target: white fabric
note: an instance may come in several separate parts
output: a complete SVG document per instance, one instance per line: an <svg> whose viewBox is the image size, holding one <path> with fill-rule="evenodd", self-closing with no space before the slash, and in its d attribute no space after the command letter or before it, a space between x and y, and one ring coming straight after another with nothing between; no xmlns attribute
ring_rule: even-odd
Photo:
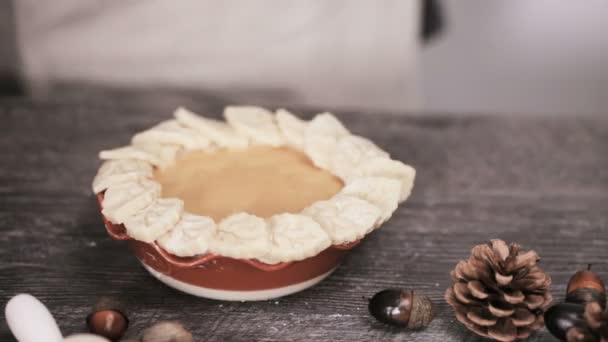
<svg viewBox="0 0 608 342"><path fill-rule="evenodd" d="M391 109L417 109L416 70L419 5L417 0L289 0L279 1L261 0L239 1L184 0L180 1L148 0L121 1L71 0L38 1L33 0L16 0L19 41L26 77L34 88L42 88L51 81L83 81L122 86L172 86L223 91L273 89L287 92L293 104L356 108Z"/></svg>

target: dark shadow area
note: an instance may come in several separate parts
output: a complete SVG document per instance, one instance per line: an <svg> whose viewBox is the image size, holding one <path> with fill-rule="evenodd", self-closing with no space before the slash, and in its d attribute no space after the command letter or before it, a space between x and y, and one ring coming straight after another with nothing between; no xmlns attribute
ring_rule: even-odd
<svg viewBox="0 0 608 342"><path fill-rule="evenodd" d="M19 78L19 55L16 42L16 30L13 0L0 1L0 96L14 96L23 94L23 88Z"/></svg>

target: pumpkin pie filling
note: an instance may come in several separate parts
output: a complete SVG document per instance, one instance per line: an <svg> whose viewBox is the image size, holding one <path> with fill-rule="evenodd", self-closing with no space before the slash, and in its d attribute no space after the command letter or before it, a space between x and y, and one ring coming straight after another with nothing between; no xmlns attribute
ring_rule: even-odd
<svg viewBox="0 0 608 342"><path fill-rule="evenodd" d="M315 202L329 199L343 188L342 181L327 171L315 167L305 154L285 147L279 148L263 146L254 146L247 149L238 150L226 149L214 151L189 151L181 155L172 166L162 170L158 169L154 173L154 179L161 184L162 191L161 196L167 198L178 198L184 201L185 210L191 213L211 217L217 222L234 213L245 212L264 218L283 213L297 213Z"/></svg>

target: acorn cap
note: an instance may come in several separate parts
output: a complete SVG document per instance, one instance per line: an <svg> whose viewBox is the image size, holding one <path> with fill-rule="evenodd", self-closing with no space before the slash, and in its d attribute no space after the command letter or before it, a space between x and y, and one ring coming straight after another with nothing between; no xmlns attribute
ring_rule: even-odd
<svg viewBox="0 0 608 342"><path fill-rule="evenodd" d="M602 279L596 273L589 270L583 270L576 273L571 277L567 287L567 293L570 293L579 288L583 287L596 289L598 291L604 293L606 292L605 285Z"/></svg>
<svg viewBox="0 0 608 342"><path fill-rule="evenodd" d="M606 308L606 290L604 282L598 275L598 274L587 269L585 270L576 272L570 279L567 286L566 295L566 302L584 304L594 302L598 302L602 308Z"/></svg>
<svg viewBox="0 0 608 342"><path fill-rule="evenodd" d="M409 320L408 327L412 329L420 329L428 326L433 319L435 315L434 307L430 299L426 296L420 293L414 293L414 291L411 291L412 303L412 311Z"/></svg>
<svg viewBox="0 0 608 342"><path fill-rule="evenodd" d="M126 306L121 302L114 298L110 297L100 297L96 302L92 309L92 312L95 312L109 310L117 311L121 313L126 317Z"/></svg>

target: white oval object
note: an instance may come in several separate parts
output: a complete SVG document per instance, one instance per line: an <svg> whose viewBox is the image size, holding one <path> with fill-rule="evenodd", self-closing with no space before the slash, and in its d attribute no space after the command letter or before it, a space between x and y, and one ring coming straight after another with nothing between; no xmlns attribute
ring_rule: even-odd
<svg viewBox="0 0 608 342"><path fill-rule="evenodd" d="M58 326L52 315L44 304L30 294L19 294L9 300L5 308L5 317L10 330L18 342L60 342L63 338Z"/></svg>

